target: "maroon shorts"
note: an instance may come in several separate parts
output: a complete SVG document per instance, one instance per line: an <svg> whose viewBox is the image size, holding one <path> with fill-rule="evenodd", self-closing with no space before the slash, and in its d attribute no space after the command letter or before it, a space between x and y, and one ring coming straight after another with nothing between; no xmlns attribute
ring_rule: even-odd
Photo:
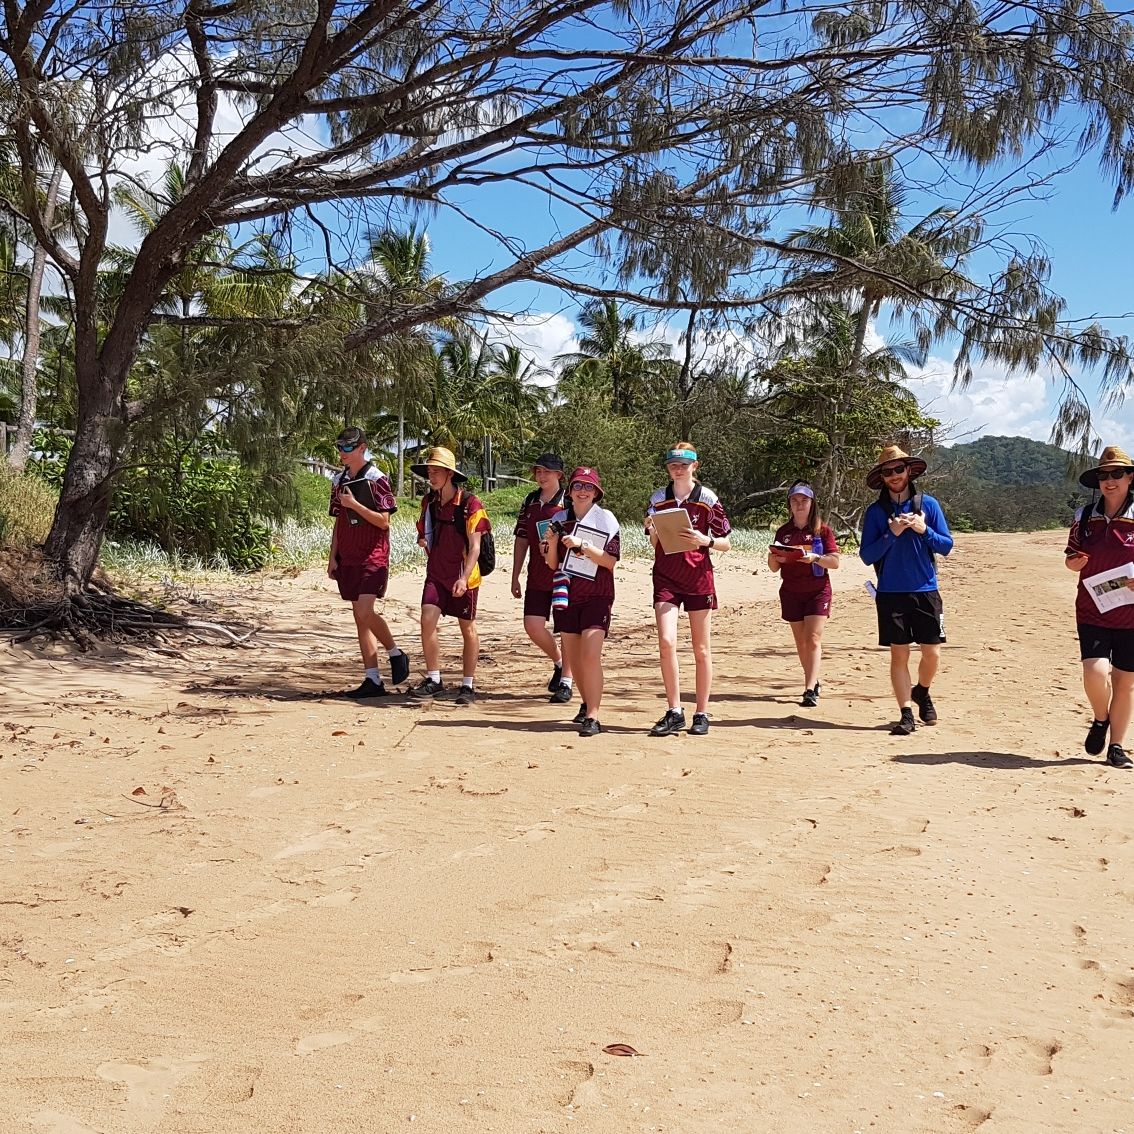
<svg viewBox="0 0 1134 1134"><path fill-rule="evenodd" d="M354 602L364 595L382 598L386 593L388 578L388 568L362 565L353 566L339 564L336 569L335 579L341 596L344 600Z"/></svg>
<svg viewBox="0 0 1134 1134"><path fill-rule="evenodd" d="M524 616L540 616L546 621L551 615L552 591L535 590L528 588L524 592L523 611Z"/></svg>
<svg viewBox="0 0 1134 1134"><path fill-rule="evenodd" d="M667 587L655 587L653 594L653 601L655 606L660 603L668 603L678 607L683 607L687 612L707 610L714 610L718 608L717 597L714 593L703 595L691 594L675 591Z"/></svg>
<svg viewBox="0 0 1134 1134"><path fill-rule="evenodd" d="M428 578L424 585L421 602L422 606L431 605L440 608L442 615L453 617L463 620L474 620L476 616L477 603L479 588L469 589L461 598L455 598L449 589Z"/></svg>
<svg viewBox="0 0 1134 1134"><path fill-rule="evenodd" d="M829 617L832 603L832 591L829 586L820 591L800 594L783 590L779 593L782 620L789 622L799 622L810 616Z"/></svg>
<svg viewBox="0 0 1134 1134"><path fill-rule="evenodd" d="M605 597L595 597L577 602L571 602L567 607L553 610L554 626L556 633L579 634L588 629L601 628L606 636L609 632L613 598Z"/></svg>

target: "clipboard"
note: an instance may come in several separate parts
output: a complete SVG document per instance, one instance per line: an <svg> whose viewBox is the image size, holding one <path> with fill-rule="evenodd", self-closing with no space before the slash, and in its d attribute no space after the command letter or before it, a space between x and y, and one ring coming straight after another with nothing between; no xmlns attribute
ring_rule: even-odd
<svg viewBox="0 0 1134 1134"><path fill-rule="evenodd" d="M658 542L665 554L675 554L697 549L691 547L681 539L681 534L694 531L687 511L681 506L654 512L652 516L654 530L658 537Z"/></svg>
<svg viewBox="0 0 1134 1134"><path fill-rule="evenodd" d="M355 480L340 482L339 489L347 488L352 496L363 506L371 510L377 510L377 503L373 494L372 481L368 478L362 477ZM350 511L348 517L348 523L352 526L356 526L364 521L356 512Z"/></svg>
<svg viewBox="0 0 1134 1134"><path fill-rule="evenodd" d="M789 561L795 561L800 559L810 550L804 546L784 544L774 540L770 545L770 549Z"/></svg>
<svg viewBox="0 0 1134 1134"><path fill-rule="evenodd" d="M562 570L572 576L591 579L596 579L598 570L598 564L589 559L576 549L569 549L562 563ZM584 544L603 550L608 538L607 533L597 529L588 527L577 522L570 534Z"/></svg>

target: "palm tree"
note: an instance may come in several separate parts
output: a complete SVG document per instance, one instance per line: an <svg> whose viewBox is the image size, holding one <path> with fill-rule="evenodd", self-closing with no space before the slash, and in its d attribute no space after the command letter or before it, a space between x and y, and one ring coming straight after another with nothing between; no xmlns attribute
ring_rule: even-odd
<svg viewBox="0 0 1134 1134"><path fill-rule="evenodd" d="M386 229L371 236L368 264L355 275L367 319L394 307L443 298L451 286L443 275L431 273L429 260L431 248L427 233L420 233L412 226L407 230ZM401 496L404 490L404 457L407 410L428 384L434 367L433 343L429 330L456 331L461 325L459 320L446 318L425 329L418 329L382 339L376 346L375 360L391 405L397 412L396 455L396 495ZM378 418L367 424L368 431L382 432Z"/></svg>
<svg viewBox="0 0 1134 1134"><path fill-rule="evenodd" d="M633 414L644 407L662 372L662 364L669 359L670 349L665 343L633 341L638 327L636 315L622 316L616 300L596 300L587 303L579 315L579 325L586 333L580 337L578 351L557 356L554 361L562 368L560 380L569 392L572 386L601 391L608 396L613 412L625 415Z"/></svg>

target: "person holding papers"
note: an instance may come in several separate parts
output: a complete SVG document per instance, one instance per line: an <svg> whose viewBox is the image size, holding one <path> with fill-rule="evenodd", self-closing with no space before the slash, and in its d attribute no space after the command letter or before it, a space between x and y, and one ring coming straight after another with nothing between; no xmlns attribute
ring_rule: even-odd
<svg viewBox="0 0 1134 1134"><path fill-rule="evenodd" d="M768 567L781 575L780 593L781 617L791 628L798 657L804 672L805 687L800 704L806 707L816 707L819 696L823 630L831 611L832 593L829 571L839 567L839 549L832 529L823 522L813 488L807 481L796 481L788 490L789 520L776 531L768 556Z"/></svg>
<svg viewBox="0 0 1134 1134"><path fill-rule="evenodd" d="M1079 574L1075 608L1083 671L1083 684L1094 715L1083 746L1088 754L1099 755L1106 749L1106 763L1115 768L1131 768L1132 762L1125 750L1125 736L1131 720L1134 691L1134 460L1119 446L1108 446L1096 466L1085 471L1079 478L1082 485L1100 493L1100 497L1078 511L1066 546L1066 566Z"/></svg>
<svg viewBox="0 0 1134 1134"><path fill-rule="evenodd" d="M410 663L407 655L397 646L393 634L376 604L385 596L388 578L390 517L398 508L389 480L371 463L365 436L358 427L346 427L335 441L344 470L332 480L329 514L335 519L326 574L336 581L341 597L351 603L364 669L363 683L343 696L358 700L388 696L378 665L379 643L388 653L393 685L407 681Z"/></svg>
<svg viewBox="0 0 1134 1134"><path fill-rule="evenodd" d="M668 736L687 729L681 699L677 646L678 614L683 606L688 615L695 662L696 703L690 735L706 735L709 729L708 704L712 685L711 615L718 606L710 551L729 551L730 522L716 494L695 479L699 456L689 441L679 441L665 454L665 466L671 481L651 496L644 525L655 550L653 570L653 601L657 628L661 671L667 699L667 710L650 731L650 736Z"/></svg>
<svg viewBox="0 0 1134 1134"><path fill-rule="evenodd" d="M602 651L609 628L615 592L613 570L620 556L620 527L614 514L598 506L604 493L597 469L579 466L569 479L567 507L555 513L541 546L546 564L555 574L555 588L567 592L562 603L553 598L552 612L555 631L560 635L564 656L574 675L583 704L574 719L582 738L601 734L600 712L603 689Z"/></svg>

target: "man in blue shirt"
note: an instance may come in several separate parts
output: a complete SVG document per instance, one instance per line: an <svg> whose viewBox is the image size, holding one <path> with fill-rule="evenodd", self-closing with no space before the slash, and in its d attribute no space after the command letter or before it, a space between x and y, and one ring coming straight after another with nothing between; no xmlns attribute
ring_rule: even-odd
<svg viewBox="0 0 1134 1134"><path fill-rule="evenodd" d="M941 644L945 642L942 607L935 566L936 555L949 555L954 542L939 504L933 497L917 492L914 481L927 470L925 460L907 455L897 444L883 448L876 465L867 476L867 486L880 490L878 500L869 506L864 517L860 556L864 563L875 566L878 576L876 600L880 645L889 647L891 684L900 710L900 719L891 729L892 735L910 735L916 728L911 705L917 704L922 723L936 725L938 717L929 689L938 668ZM911 685L909 662L911 644L917 642L921 648L916 685Z"/></svg>

